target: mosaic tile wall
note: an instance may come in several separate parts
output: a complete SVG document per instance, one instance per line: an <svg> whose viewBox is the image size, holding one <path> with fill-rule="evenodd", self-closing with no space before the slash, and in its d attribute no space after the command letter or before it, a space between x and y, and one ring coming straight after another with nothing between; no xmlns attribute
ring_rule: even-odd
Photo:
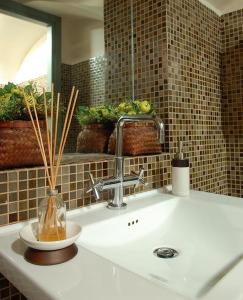
<svg viewBox="0 0 243 300"><path fill-rule="evenodd" d="M0 272L0 299L3 300L26 300L27 298L22 295Z"/></svg>
<svg viewBox="0 0 243 300"><path fill-rule="evenodd" d="M167 1L155 0L133 0L135 64L135 94L136 98L150 99L155 107L157 112L166 123L166 150L174 154L179 140L183 140L185 144L185 150L190 160L192 178L191 182L194 189L227 194L228 190L227 181L227 164L226 145L223 133L221 113L221 51L222 47L221 34L221 19L216 14L196 0L171 0ZM107 29L106 44L110 56L122 58L122 54L130 48L123 42L124 38L129 36L129 26L121 26L122 22L117 22L107 13L107 19L111 21L112 33ZM113 94L112 90L117 91L117 79L121 79L125 71L118 68L118 72L112 73L114 67L112 63L108 63L107 67L113 81L109 82L111 86L107 92L112 101L118 101L123 98ZM117 18L118 20L122 14L125 25L129 20L129 14L125 13L127 7L121 2L117 10L120 14ZM114 11L114 3L107 2L106 12ZM109 46L114 42L116 47Z"/></svg>
<svg viewBox="0 0 243 300"><path fill-rule="evenodd" d="M82 105L99 105L104 103L105 99L105 83L106 61L105 57L102 56L98 57L92 58L86 61L78 63L74 65L70 65L62 64L62 94L65 95L65 102L69 98L71 89L73 85L80 90L79 97L77 101L77 106ZM71 130L67 142L65 149L65 152L76 152L76 142L78 134L80 131L80 126L76 120L76 118L73 118L71 126Z"/></svg>
<svg viewBox="0 0 243 300"><path fill-rule="evenodd" d="M221 22L220 17L196 0L173 0L165 1L155 0L151 1L141 0L134 0L134 26L135 48L135 89L137 97L151 99L157 111L166 124L166 135L167 139L166 148L171 153L175 154L179 139L185 142L185 151L190 159L191 173L191 182L194 189L227 194L226 158L226 146L222 130L221 111L221 80L220 76L221 64Z"/></svg>
<svg viewBox="0 0 243 300"><path fill-rule="evenodd" d="M103 104L105 97L105 80L106 60L104 56L96 57L83 62L81 62L71 66L71 84L76 86L81 92L79 102L85 105L96 105Z"/></svg>
<svg viewBox="0 0 243 300"><path fill-rule="evenodd" d="M106 100L112 102L117 102L126 99L130 99L132 94L131 67L131 15L130 0L121 0L117 1L111 0L106 0L104 3L104 16L105 38L105 51L107 59L107 68L105 84L105 88Z"/></svg>
<svg viewBox="0 0 243 300"><path fill-rule="evenodd" d="M62 100L65 101L65 99L68 99L69 95L70 97L71 83L71 65L63 64L61 66L61 94L63 98Z"/></svg>
<svg viewBox="0 0 243 300"><path fill-rule="evenodd" d="M37 168L23 169L8 171L0 171L0 226L27 220L37 216L37 207L40 200L46 196L47 184L44 168L41 167ZM111 156L109 159L92 162L81 163L61 166L57 181L57 188L62 196L68 209L73 209L94 203L96 202L92 194L86 194L85 192L88 188L90 184L88 173L92 171L94 178L107 178L113 175L114 167L114 162ZM138 172L142 165L145 169L145 179L148 184L147 189L157 188L169 183L170 173L170 158L169 154L162 154L160 155L135 157L135 158L125 158L125 173L129 175L132 170ZM101 201L108 199L109 194L103 193ZM126 189L128 194L133 193L133 190Z"/></svg>
<svg viewBox="0 0 243 300"><path fill-rule="evenodd" d="M235 12L224 15L222 19L223 49L222 54L222 78L223 96L222 94L223 112L222 116L223 118L224 133L226 141L228 158L228 169L227 169L229 189L229 194L234 196L243 197L243 80L242 82L243 74L243 9Z"/></svg>
<svg viewBox="0 0 243 300"><path fill-rule="evenodd" d="M166 1L157 0L153 1L139 0L133 0L133 13L134 17L133 21L134 31L134 52L135 74L135 97L139 99L147 99L151 100L157 112L164 121L167 127L167 132L166 136L168 137L168 111L169 107L168 98L168 67L166 15ZM168 138L167 140L167 151L168 149Z"/></svg>
<svg viewBox="0 0 243 300"><path fill-rule="evenodd" d="M169 126L168 131L170 152L174 153L179 139L183 140L186 145L185 149L190 159L192 188L212 192L227 194L227 163L226 146L222 128L221 107L221 30L221 20L216 14L196 0L175 0L171 1L167 1L166 12L167 45L168 49L168 80Z"/></svg>

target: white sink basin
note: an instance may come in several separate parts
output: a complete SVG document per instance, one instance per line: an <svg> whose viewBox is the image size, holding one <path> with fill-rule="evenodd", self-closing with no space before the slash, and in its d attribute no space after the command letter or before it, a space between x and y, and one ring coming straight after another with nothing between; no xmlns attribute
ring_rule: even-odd
<svg viewBox="0 0 243 300"><path fill-rule="evenodd" d="M143 199L140 199L142 207L128 213L124 211L118 212L111 211L114 217L84 227L78 244L132 272L137 274L159 285L168 287L177 293L189 298L205 297L240 261L243 251L243 213L242 204L238 205L231 202L225 202L225 197L218 200L216 195L194 192L194 198L179 198L168 195L165 197L158 193L151 196L151 205L143 207L142 203ZM170 247L176 249L179 253L178 257L165 259L154 256L153 251L159 247ZM135 201L129 205L137 205Z"/></svg>
<svg viewBox="0 0 243 300"><path fill-rule="evenodd" d="M238 198L193 191L189 198L181 198L168 194L164 194L159 191L154 191L129 197L127 209L119 211L112 211L106 208L104 203L68 212L68 218L82 226L82 232L77 242L79 251L76 257L66 263L54 266L42 267L30 264L24 260L26 245L19 240L19 231L28 223L20 223L0 228L0 272L12 282L29 300L75 300L79 299L92 300L162 300L243 300L242 278L243 274L243 200ZM174 258L163 259L154 255L153 251L159 247L171 247L178 251L179 255Z"/></svg>

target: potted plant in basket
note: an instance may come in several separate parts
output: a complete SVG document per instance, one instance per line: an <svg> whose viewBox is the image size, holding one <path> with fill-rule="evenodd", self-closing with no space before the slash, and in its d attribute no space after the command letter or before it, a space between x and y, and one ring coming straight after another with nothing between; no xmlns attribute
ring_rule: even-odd
<svg viewBox="0 0 243 300"><path fill-rule="evenodd" d="M142 122L133 122L125 124L123 130L123 155L133 155L152 154L161 153L161 146L158 140L157 131L155 127L153 122L146 121ZM135 100L133 101L125 101L116 106L115 109L116 120L125 115L132 115L147 114L155 116L155 112L153 108L151 103L147 100ZM108 148L108 153L113 154L115 153L116 137L116 133L115 129L110 137Z"/></svg>
<svg viewBox="0 0 243 300"><path fill-rule="evenodd" d="M78 122L81 126L81 130L78 136L77 141L77 146L76 151L83 153L106 153L108 145L109 138L113 130L116 117L113 105L105 104L106 105L95 106L97 107L79 106L78 108L76 117L77 117Z"/></svg>
<svg viewBox="0 0 243 300"><path fill-rule="evenodd" d="M114 128L115 124L119 118L125 115L132 115L147 114L155 116L155 112L151 103L147 100L136 100L132 101L124 101L119 104L107 104L95 107L81 106L78 108L77 115L77 119L82 128L81 132L79 133L77 141L77 152L90 153L107 153L114 154L115 150L116 140L115 130ZM161 153L161 146L159 143L157 136L157 131L154 126L153 122L146 121L142 122L136 122L126 123L123 130L123 153L126 155L136 155Z"/></svg>
<svg viewBox="0 0 243 300"><path fill-rule="evenodd" d="M43 101L41 101L43 95L37 92L36 87L31 83L24 87L19 86L12 83L8 83L4 87L0 88L0 169L41 165L43 164L41 156L26 106L24 98L24 93L30 101L30 108L33 104L31 99L35 99L36 108L40 119L44 118L44 112ZM43 121L40 123L41 129L45 126ZM47 98L49 99L49 93L46 93ZM44 132L44 142L46 140ZM32 92L33 97L29 96Z"/></svg>

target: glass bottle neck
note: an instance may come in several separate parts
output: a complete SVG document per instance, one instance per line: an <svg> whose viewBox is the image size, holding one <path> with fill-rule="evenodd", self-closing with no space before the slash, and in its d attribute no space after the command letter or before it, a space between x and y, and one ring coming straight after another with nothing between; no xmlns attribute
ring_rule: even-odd
<svg viewBox="0 0 243 300"><path fill-rule="evenodd" d="M58 190L56 189L49 189L47 193L49 197L50 196L56 196L58 194Z"/></svg>

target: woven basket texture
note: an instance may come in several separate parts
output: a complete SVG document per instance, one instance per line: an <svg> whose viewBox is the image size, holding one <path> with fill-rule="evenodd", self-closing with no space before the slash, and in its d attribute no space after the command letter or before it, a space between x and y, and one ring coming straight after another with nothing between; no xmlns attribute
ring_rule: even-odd
<svg viewBox="0 0 243 300"><path fill-rule="evenodd" d="M31 121L22 121L18 120L16 121L12 121L0 122L0 169L15 168L21 167L38 166L43 165L43 161ZM44 122L40 122L42 137L46 149L47 141L46 131L44 127Z"/></svg>
<svg viewBox="0 0 243 300"><path fill-rule="evenodd" d="M156 154L161 153L161 146L158 139L158 133L156 128L155 128L153 123L149 122L142 122L136 123L135 121L131 123L126 123L123 128L123 155L133 156L147 154ZM115 153L116 137L116 130L114 130L110 138L108 148L108 153L113 154Z"/></svg>
<svg viewBox="0 0 243 300"><path fill-rule="evenodd" d="M78 136L77 141L77 145L76 152L85 153L107 153L109 138L113 130L113 128L107 127L101 124L92 124L88 125L84 125L81 131Z"/></svg>

